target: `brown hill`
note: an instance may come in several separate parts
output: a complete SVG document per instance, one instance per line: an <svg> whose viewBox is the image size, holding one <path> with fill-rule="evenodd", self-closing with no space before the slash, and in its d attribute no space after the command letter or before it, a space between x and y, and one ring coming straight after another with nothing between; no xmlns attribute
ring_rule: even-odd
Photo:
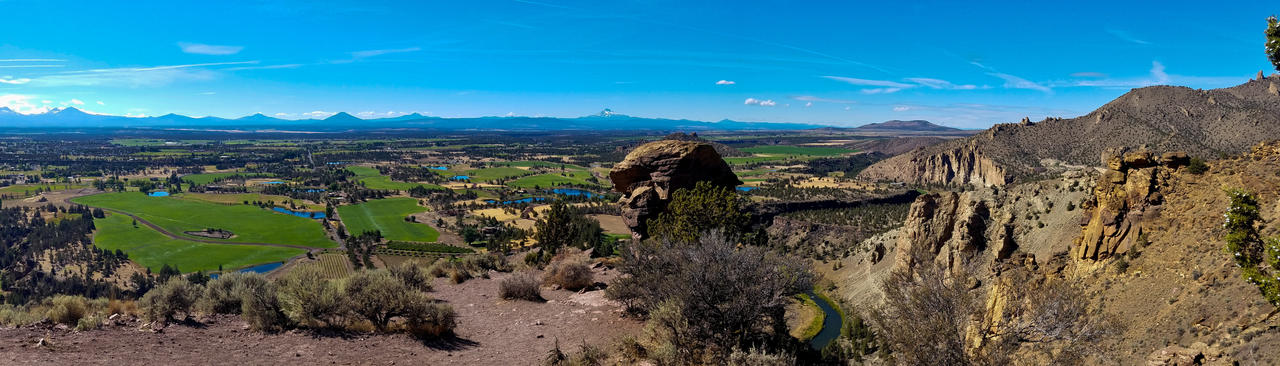
<svg viewBox="0 0 1280 366"><path fill-rule="evenodd" d="M1034 278L1063 279L1082 288L1082 296L1116 327L1103 333L1088 364L1278 364L1280 355L1272 350L1280 346L1280 309L1267 302L1256 286L1246 281L1230 254L1224 251L1223 213L1230 207L1230 198L1222 188L1240 188L1258 195L1261 234L1266 238L1280 235L1280 151L1280 141L1257 145L1239 157L1209 162L1206 174L1192 174L1179 153L1157 154L1140 150L1110 154L1104 174L1095 174L1094 169L1076 169L1059 178L955 192L934 193L918 197L901 228L861 243L862 249L840 263L839 270L830 273L844 298L864 309L883 301L877 285L893 267L937 262L949 269L948 276L963 272L977 279L970 292L986 299L986 308L1004 307L999 289L1025 272ZM1176 363L1169 356L1198 360L1194 363ZM1022 364L1048 364L1032 357Z"/></svg>
<svg viewBox="0 0 1280 366"><path fill-rule="evenodd" d="M1280 138L1280 77L1273 76L1222 89L1200 90L1183 87L1157 86L1135 89L1086 115L1069 119L1051 118L1038 122L1025 121L1017 124L1000 124L973 136L922 148L882 161L863 171L861 177L925 184L946 184L1001 185L1050 169L1061 163L1098 166L1100 153L1107 148L1148 146L1157 151L1184 151L1193 156L1210 158L1244 151L1250 146L1262 140Z"/></svg>

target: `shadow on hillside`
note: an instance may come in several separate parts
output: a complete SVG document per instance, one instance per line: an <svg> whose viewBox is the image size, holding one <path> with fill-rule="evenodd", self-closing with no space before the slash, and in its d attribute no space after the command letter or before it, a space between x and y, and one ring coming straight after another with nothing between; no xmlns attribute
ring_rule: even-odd
<svg viewBox="0 0 1280 366"><path fill-rule="evenodd" d="M455 336L450 336L445 338L427 339L421 340L422 344L427 347L435 350L454 351L464 350L476 347L480 345L480 343L467 339Z"/></svg>

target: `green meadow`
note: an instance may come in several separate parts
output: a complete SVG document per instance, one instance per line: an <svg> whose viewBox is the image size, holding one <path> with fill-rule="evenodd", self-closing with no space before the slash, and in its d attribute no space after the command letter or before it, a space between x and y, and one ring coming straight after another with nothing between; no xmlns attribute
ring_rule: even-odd
<svg viewBox="0 0 1280 366"><path fill-rule="evenodd" d="M176 266L184 272L205 271L216 271L221 266L225 271L258 264L283 261L306 252L302 249L278 247L228 244L210 244L170 238L142 224L133 226L131 217L117 214L111 214L104 219L95 220L96 232L93 239L95 246L108 250L120 250L128 254L131 260L154 271L158 271L164 265Z"/></svg>
<svg viewBox="0 0 1280 366"><path fill-rule="evenodd" d="M366 188L385 190L398 190L405 191L420 185L430 189L445 189L439 185L424 183L416 183L393 181L390 177L383 175L376 169L371 167L357 166L351 166L346 168L355 174L357 180L364 183Z"/></svg>
<svg viewBox="0 0 1280 366"><path fill-rule="evenodd" d="M319 222L309 219L270 211L249 205L227 205L166 197L150 197L139 192L117 192L78 197L72 202L94 207L108 208L131 213L158 226L175 235L184 235L183 231L199 231L208 228L218 228L233 232L236 236L225 241L230 242L287 244L321 248L337 247L336 243L327 238Z"/></svg>
<svg viewBox="0 0 1280 366"><path fill-rule="evenodd" d="M186 181L197 184L204 185L212 183L217 180L236 175L240 175L251 178L258 177L268 177L273 176L273 174L261 173L227 172L221 172L219 173L210 173L190 174L182 176L181 178Z"/></svg>
<svg viewBox="0 0 1280 366"><path fill-rule="evenodd" d="M770 145L768 146L757 146L748 148L740 149L741 151L753 154L770 155L809 156L834 156L848 153L857 152L854 150L831 147L788 146L782 145Z"/></svg>
<svg viewBox="0 0 1280 366"><path fill-rule="evenodd" d="M338 212L348 232L354 234L376 230L381 231L383 237L392 240L420 242L435 242L439 236L439 231L423 223L406 222L404 218L411 214L428 210L418 205L417 200L412 198L391 198L369 201L361 204L340 206Z"/></svg>
<svg viewBox="0 0 1280 366"><path fill-rule="evenodd" d="M565 174L568 176L563 176L558 173L550 173L520 178L507 183L508 186L520 188L528 188L539 187L544 188L574 184L583 185L598 185L587 181L587 179L592 177L591 173L587 171L572 171Z"/></svg>

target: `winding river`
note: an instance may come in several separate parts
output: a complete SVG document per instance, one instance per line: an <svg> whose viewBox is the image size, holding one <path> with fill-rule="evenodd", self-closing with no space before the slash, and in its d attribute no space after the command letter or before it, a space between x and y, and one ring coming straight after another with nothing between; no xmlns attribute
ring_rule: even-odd
<svg viewBox="0 0 1280 366"><path fill-rule="evenodd" d="M843 319L839 311L831 304L823 298L811 291L806 293L825 314L822 330L810 340L811 347L816 350L820 350L826 346L840 335L843 325Z"/></svg>

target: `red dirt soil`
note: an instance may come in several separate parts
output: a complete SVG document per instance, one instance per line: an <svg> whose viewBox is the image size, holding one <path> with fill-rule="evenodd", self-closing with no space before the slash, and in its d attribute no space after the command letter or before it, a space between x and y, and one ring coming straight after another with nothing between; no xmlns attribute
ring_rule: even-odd
<svg viewBox="0 0 1280 366"><path fill-rule="evenodd" d="M537 364L558 340L565 353L576 351L584 342L607 348L622 336L636 334L642 325L632 318L623 318L618 304L604 300L602 291L579 293L543 288L544 303L503 300L497 297L498 280L510 274L494 273L492 279L473 279L455 286L446 279L436 279L433 296L452 305L459 315L456 339L421 341L402 334L335 334L302 330L271 334L249 331L245 322L234 316L208 317L203 325L172 325L155 334L138 323L80 332L38 326L0 329L0 364L163 364L168 365L205 364L251 365L264 364L421 364L522 365ZM598 281L613 274L596 272ZM36 345L43 337L47 345Z"/></svg>

